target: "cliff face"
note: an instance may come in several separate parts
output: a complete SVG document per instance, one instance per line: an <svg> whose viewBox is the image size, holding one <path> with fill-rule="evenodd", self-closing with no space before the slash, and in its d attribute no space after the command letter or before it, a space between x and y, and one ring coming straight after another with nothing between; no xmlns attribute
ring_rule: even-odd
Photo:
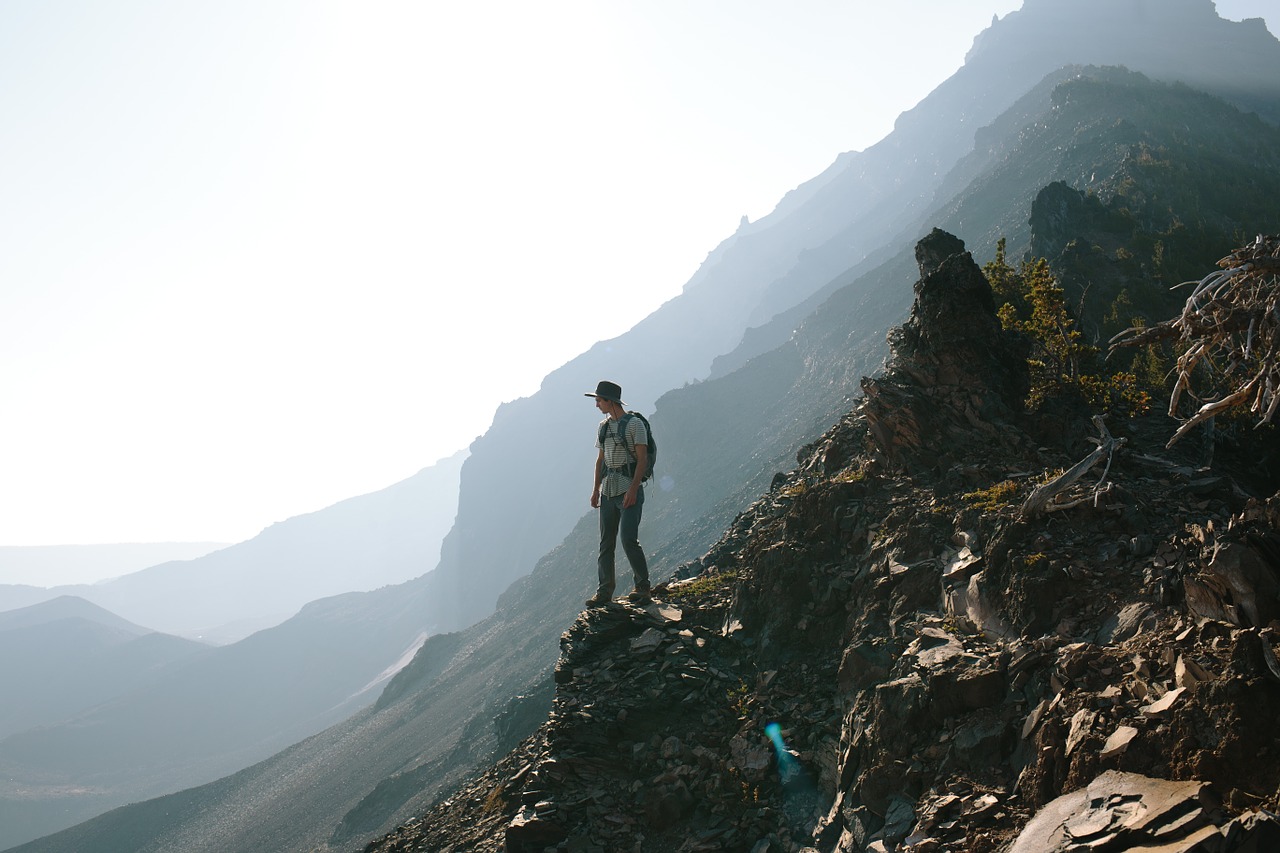
<svg viewBox="0 0 1280 853"><path fill-rule="evenodd" d="M921 273L911 320L891 337L895 355L884 378L867 383L867 400L798 456L801 465L747 510L695 566L696 576L658 588L656 605L640 609L620 604L584 611L562 638L554 709L547 723L488 772L370 850L860 851L865 850L1120 850L1158 841L1171 851L1269 850L1278 826L1259 811L1280 807L1279 663L1280 502L1249 498L1226 468L1203 471L1163 448L1169 425L1159 419L1131 422L1107 473L1108 487L1072 509L1025 517L1018 507L1042 474L1074 464L1083 447L1041 447L1016 403L1027 380L1015 366L1019 343L997 331L986 281L957 239L935 231L917 249Z"/></svg>

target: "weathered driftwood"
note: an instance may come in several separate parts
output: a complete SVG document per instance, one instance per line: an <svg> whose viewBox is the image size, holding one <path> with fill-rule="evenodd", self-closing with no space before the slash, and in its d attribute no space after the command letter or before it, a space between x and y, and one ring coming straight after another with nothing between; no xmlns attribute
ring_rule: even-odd
<svg viewBox="0 0 1280 853"><path fill-rule="evenodd" d="M1024 502L1018 513L1024 518L1030 518L1044 513L1072 508L1087 502L1095 502L1108 490L1101 485L1106 481L1114 452L1126 443L1126 439L1112 437L1100 415L1092 418L1100 434L1098 439L1089 439L1099 446L1083 459L1059 476L1035 489ZM1072 486L1103 459L1108 460L1101 476L1091 495L1073 501L1059 502L1053 500Z"/></svg>
<svg viewBox="0 0 1280 853"><path fill-rule="evenodd" d="M1201 404L1197 411L1181 425L1168 442L1169 448L1196 426L1231 408L1247 406L1261 425L1270 422L1280 406L1280 275L1280 238L1259 236L1253 244L1237 250L1218 262L1220 268L1197 282L1183 282L1194 287L1180 315L1150 328L1134 326L1111 339L1109 349L1146 345L1170 339L1180 351L1175 370L1176 375L1168 412L1175 418L1184 392ZM1193 378L1199 370L1202 383L1227 389L1209 392L1210 399L1201 399L1192 393Z"/></svg>

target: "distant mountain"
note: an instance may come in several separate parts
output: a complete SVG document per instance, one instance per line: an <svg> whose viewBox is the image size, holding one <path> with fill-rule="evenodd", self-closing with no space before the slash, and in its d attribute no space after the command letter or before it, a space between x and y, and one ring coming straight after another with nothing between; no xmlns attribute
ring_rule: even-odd
<svg viewBox="0 0 1280 853"><path fill-rule="evenodd" d="M229 643L287 619L309 601L353 591L365 591L404 581L433 570L438 560L440 544L456 515L459 475L465 452L460 452L395 485L272 525L255 538L193 560L163 563L104 583L46 589L43 596L77 595L153 629L216 643ZM0 588L0 607L7 598L28 602L42 594L27 588Z"/></svg>
<svg viewBox="0 0 1280 853"><path fill-rule="evenodd" d="M125 636L138 636L149 633L152 629L137 625L86 600L73 596L61 596L24 608L0 612L0 632L8 631L64 621L79 621L102 626Z"/></svg>
<svg viewBox="0 0 1280 853"><path fill-rule="evenodd" d="M421 620L429 590L420 579L410 584L330 598L307 605L296 617L232 645L204 649L182 660L163 660L167 647L155 633L142 636L121 626L64 619L37 624L22 611L1 615L21 626L0 633L0 666L22 678L60 675L43 651L19 643L55 643L59 649L92 640L102 652L86 656L88 673L68 691L107 689L111 674L128 673L124 663L152 660L156 667L116 687L113 695L71 717L54 716L0 739L0 849L52 832L116 806L216 779L262 759L341 720L376 700L384 684L410 659L432 628ZM66 599L31 608L68 609ZM11 681L4 680L4 695L8 698Z"/></svg>
<svg viewBox="0 0 1280 853"><path fill-rule="evenodd" d="M146 543L134 544L39 546L0 546L0 583L45 587L73 584L92 583L117 577L170 561L195 559L223 547L228 543ZM4 598L0 598L0 610L7 609ZM5 587L0 587L1 596Z"/></svg>
<svg viewBox="0 0 1280 853"><path fill-rule="evenodd" d="M154 632L131 623L83 599L65 596L22 609L0 613L0 684L4 685L5 700L0 706L0 739L32 727L52 725L134 690L164 674L180 662L187 661L207 650L207 645Z"/></svg>

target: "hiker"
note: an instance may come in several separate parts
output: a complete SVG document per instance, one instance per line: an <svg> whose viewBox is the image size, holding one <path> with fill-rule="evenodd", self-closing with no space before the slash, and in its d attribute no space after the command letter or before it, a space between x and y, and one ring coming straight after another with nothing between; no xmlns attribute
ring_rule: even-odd
<svg viewBox="0 0 1280 853"><path fill-rule="evenodd" d="M644 604L651 601L650 582L646 558L637 537L644 500L643 481L647 469L649 434L644 418L626 412L621 397L621 387L613 382L601 381L594 392L587 392L585 396L594 397L598 409L606 416L597 430L597 454L590 504L599 511L598 587L594 596L586 602L589 607L610 603L615 587L615 555L616 541L620 531L623 549L632 568L635 588L626 598L633 603Z"/></svg>

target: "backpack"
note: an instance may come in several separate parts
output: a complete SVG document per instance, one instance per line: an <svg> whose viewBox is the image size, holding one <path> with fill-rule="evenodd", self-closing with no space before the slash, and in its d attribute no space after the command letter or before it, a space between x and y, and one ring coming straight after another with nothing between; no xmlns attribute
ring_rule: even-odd
<svg viewBox="0 0 1280 853"><path fill-rule="evenodd" d="M642 482L652 479L658 450L656 440L649 422L646 417L638 412L627 412L618 420L615 440L621 439L621 443L627 444L627 449L632 461L627 470L630 475L634 477L635 454L634 449L627 443L626 434L630 419L635 416L645 425L648 436L647 445L648 449L646 469L642 477ZM608 420L601 424L598 439L602 447L608 432Z"/></svg>

